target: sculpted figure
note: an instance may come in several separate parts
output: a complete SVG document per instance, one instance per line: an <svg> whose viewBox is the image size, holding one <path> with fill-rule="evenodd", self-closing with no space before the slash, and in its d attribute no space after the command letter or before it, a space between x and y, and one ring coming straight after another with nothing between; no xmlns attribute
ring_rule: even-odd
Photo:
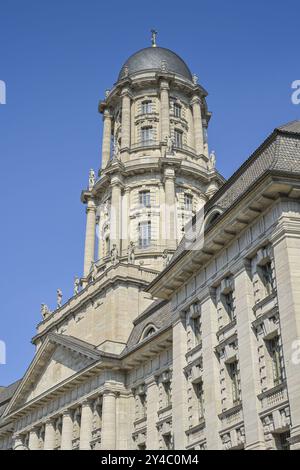
<svg viewBox="0 0 300 470"><path fill-rule="evenodd" d="M74 280L74 295L77 295L79 293L80 283L80 279L76 276Z"/></svg>
<svg viewBox="0 0 300 470"><path fill-rule="evenodd" d="M62 298L63 296L62 291L61 289L57 289L57 308L60 308L62 305Z"/></svg>
<svg viewBox="0 0 300 470"><path fill-rule="evenodd" d="M135 246L133 241L131 241L128 247L128 263L133 264L135 263Z"/></svg>
<svg viewBox="0 0 300 470"><path fill-rule="evenodd" d="M89 185L88 189L91 190L92 190L95 184L95 172L92 168L89 173Z"/></svg>
<svg viewBox="0 0 300 470"><path fill-rule="evenodd" d="M215 169L216 163L216 158L215 151L212 151L209 158L208 166L210 170L211 170Z"/></svg>
<svg viewBox="0 0 300 470"><path fill-rule="evenodd" d="M114 142L114 158L118 159L119 157L120 149L120 145L117 139L115 139Z"/></svg>
<svg viewBox="0 0 300 470"><path fill-rule="evenodd" d="M42 303L41 306L41 313L43 317L44 320L46 316L50 313L52 313L49 310L48 306L47 305Z"/></svg>
<svg viewBox="0 0 300 470"><path fill-rule="evenodd" d="M173 154L174 150L174 141L172 137L170 136L166 138L167 144L167 148L166 153L169 154Z"/></svg>
<svg viewBox="0 0 300 470"><path fill-rule="evenodd" d="M97 267L95 262L94 261L92 265L92 269L91 278L92 282L95 281L97 273Z"/></svg>
<svg viewBox="0 0 300 470"><path fill-rule="evenodd" d="M118 260L118 250L116 244L114 244L111 250L111 260L112 264L116 264Z"/></svg>

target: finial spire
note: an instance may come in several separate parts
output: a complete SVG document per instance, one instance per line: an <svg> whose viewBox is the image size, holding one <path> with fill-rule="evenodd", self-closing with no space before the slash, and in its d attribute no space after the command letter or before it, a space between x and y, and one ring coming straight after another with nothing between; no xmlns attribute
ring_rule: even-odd
<svg viewBox="0 0 300 470"><path fill-rule="evenodd" d="M158 32L156 30L152 29L151 31L151 35L152 47L157 47L156 40L156 39Z"/></svg>

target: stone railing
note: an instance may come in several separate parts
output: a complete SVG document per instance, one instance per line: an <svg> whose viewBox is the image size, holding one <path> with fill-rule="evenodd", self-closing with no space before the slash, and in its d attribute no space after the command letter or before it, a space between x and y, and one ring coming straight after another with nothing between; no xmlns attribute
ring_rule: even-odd
<svg viewBox="0 0 300 470"><path fill-rule="evenodd" d="M259 399L261 403L262 409L273 407L288 400L288 396L287 392L286 383L284 382L271 389L265 391L259 395L258 396Z"/></svg>

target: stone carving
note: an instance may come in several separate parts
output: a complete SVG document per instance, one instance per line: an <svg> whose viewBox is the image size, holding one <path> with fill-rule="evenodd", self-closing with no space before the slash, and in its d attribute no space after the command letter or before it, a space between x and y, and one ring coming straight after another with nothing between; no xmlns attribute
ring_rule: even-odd
<svg viewBox="0 0 300 470"><path fill-rule="evenodd" d="M105 91L105 98L107 99L110 93L110 91L111 90L107 89Z"/></svg>
<svg viewBox="0 0 300 470"><path fill-rule="evenodd" d="M131 241L128 247L128 263L133 264L135 263L135 246L133 241Z"/></svg>
<svg viewBox="0 0 300 470"><path fill-rule="evenodd" d="M151 39L152 47L156 47L157 46L156 41L157 36L158 32L156 30L152 29L151 32Z"/></svg>
<svg viewBox="0 0 300 470"><path fill-rule="evenodd" d="M43 319L45 319L47 315L51 313L47 305L43 303L41 305L41 312Z"/></svg>
<svg viewBox="0 0 300 470"><path fill-rule="evenodd" d="M169 253L168 249L165 249L163 253L163 264L165 268L170 262L172 257L172 253Z"/></svg>
<svg viewBox="0 0 300 470"><path fill-rule="evenodd" d="M193 74L192 79L194 85L197 85L198 83L198 76L195 74Z"/></svg>
<svg viewBox="0 0 300 470"><path fill-rule="evenodd" d="M161 70L162 72L166 72L168 71L167 64L166 60L162 60L161 63Z"/></svg>
<svg viewBox="0 0 300 470"><path fill-rule="evenodd" d="M79 293L80 283L80 279L76 276L74 280L74 295L77 295Z"/></svg>
<svg viewBox="0 0 300 470"><path fill-rule="evenodd" d="M168 136L167 138L166 136L166 143L167 147L166 150L166 154L172 154L170 155L174 154L174 140L172 136Z"/></svg>
<svg viewBox="0 0 300 470"><path fill-rule="evenodd" d="M96 263L94 262L92 263L91 272L91 281L94 282L96 278L98 270L97 269Z"/></svg>
<svg viewBox="0 0 300 470"><path fill-rule="evenodd" d="M116 244L113 244L113 246L111 250L111 261L113 265L117 264L118 260L118 250Z"/></svg>
<svg viewBox="0 0 300 470"><path fill-rule="evenodd" d="M126 77L128 77L129 73L129 67L126 65L123 70L124 70L123 76Z"/></svg>
<svg viewBox="0 0 300 470"><path fill-rule="evenodd" d="M208 165L208 169L210 170L214 170L216 166L216 158L215 151L212 151L209 158Z"/></svg>
<svg viewBox="0 0 300 470"><path fill-rule="evenodd" d="M62 296L63 298L62 290L58 288L57 291L57 308L60 308L62 305Z"/></svg>
<svg viewBox="0 0 300 470"><path fill-rule="evenodd" d="M115 137L114 142L114 148L113 157L117 159L119 159L120 149L120 145L117 139Z"/></svg>
<svg viewBox="0 0 300 470"><path fill-rule="evenodd" d="M95 184L95 172L92 168L89 173L89 183L88 188L90 192L93 188Z"/></svg>

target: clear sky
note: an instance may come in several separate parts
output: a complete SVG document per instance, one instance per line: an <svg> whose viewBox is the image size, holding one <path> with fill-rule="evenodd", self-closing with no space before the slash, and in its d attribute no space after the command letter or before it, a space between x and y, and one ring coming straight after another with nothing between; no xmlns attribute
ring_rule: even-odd
<svg viewBox="0 0 300 470"><path fill-rule="evenodd" d="M209 93L208 104L213 114L209 129L210 149L216 151L218 168L227 178L237 168L276 126L299 118L300 107L291 103L291 83L300 78L299 63L299 26L300 4L298 0L248 0L191 0L187 2L175 0L128 1L76 0L0 0L0 77L7 85L7 105L0 105L1 213L0 250L1 282L0 340L7 342L7 365L0 365L0 385L6 385L22 376L31 360L34 351L30 341L40 317L40 304L44 302L54 309L57 286L62 288L65 300L71 296L74 274L82 275L85 222L85 210L80 201L81 188L86 187L89 168L99 169L102 121L97 111L98 102L115 81L121 66L128 56L137 50L150 45L150 28L159 30L158 44L171 49L181 55Z"/></svg>

